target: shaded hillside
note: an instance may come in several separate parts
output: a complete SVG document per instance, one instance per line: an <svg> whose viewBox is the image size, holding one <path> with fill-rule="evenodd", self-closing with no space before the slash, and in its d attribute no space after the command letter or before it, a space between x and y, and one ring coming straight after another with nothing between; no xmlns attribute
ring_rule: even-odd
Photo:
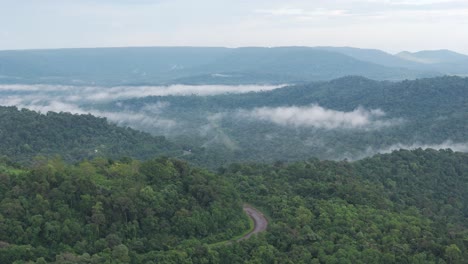
<svg viewBox="0 0 468 264"><path fill-rule="evenodd" d="M416 69L422 69L425 67L420 63L416 62L407 60L398 56L379 50L375 49L365 49L349 47L317 47L317 49L328 50L328 51L341 53L359 60L364 61L370 62L381 65L391 67L401 68Z"/></svg>
<svg viewBox="0 0 468 264"><path fill-rule="evenodd" d="M304 84L287 86L283 88L269 91L253 92L242 94L228 94L208 96L150 96L142 98L132 99L118 102L134 107L163 100L169 102L171 106L178 108L195 109L217 109L226 110L240 108L250 108L262 106L307 105L314 103L330 108L341 110L351 110L360 105L365 107L380 108L395 115L408 116L416 114L437 115L447 111L451 112L466 109L468 90L468 78L454 77L448 76L396 82L377 81L358 76L349 76L325 82L315 82Z"/></svg>
<svg viewBox="0 0 468 264"><path fill-rule="evenodd" d="M96 83L105 85L120 84L129 84L143 82L164 82L180 76L179 71L199 65L209 63L214 59L226 53L229 49L221 48L161 47L157 48L110 48L76 49L40 50L10 51L0 51L0 82L25 83L47 83L90 84Z"/></svg>
<svg viewBox="0 0 468 264"><path fill-rule="evenodd" d="M68 113L58 113L50 112L43 114L25 109L19 110L15 107L0 107L0 155L8 155L12 160L24 162L37 155L44 155L48 156L61 155L68 161L77 161L98 156L115 157L129 156L139 158L147 158L165 154L178 153L176 146L168 141L163 136L158 137L131 129L110 124L105 118L98 118L91 115L75 115Z"/></svg>
<svg viewBox="0 0 468 264"><path fill-rule="evenodd" d="M400 58L401 58L410 62L416 62L423 65L428 69L432 69L449 74L457 74L466 76L468 73L468 56L463 54L458 53L448 50L429 50L427 51L421 51L412 53L410 52L402 52L395 55Z"/></svg>
<svg viewBox="0 0 468 264"><path fill-rule="evenodd" d="M312 48L302 47L281 47L279 48L239 48L222 57L210 64L200 67L203 71L224 73L231 74L235 76L245 74L251 75L260 74L271 74L271 78L275 82L325 80L333 79L348 75L360 75L375 79L400 79L413 78L417 76L424 76L411 71L388 67L359 60L353 58L339 53Z"/></svg>
<svg viewBox="0 0 468 264"><path fill-rule="evenodd" d="M468 79L457 77L441 77L398 82L376 81L360 77L345 77L335 80L290 86L269 91L207 96L154 96L125 100L99 102L84 99L71 107L82 112L90 112L109 115L119 124L146 131L154 135L166 135L174 145L163 138L108 124L105 119L90 116L50 113L43 115L25 110L19 111L14 108L2 108L4 125L1 132L3 144L2 153L24 161L38 154L50 155L62 154L66 160L73 161L96 156L120 157L124 155L139 158L145 158L163 155L182 158L196 164L215 168L236 161L251 161L272 162L278 160L298 160L312 156L322 159L358 159L381 152L388 152L393 149L422 147L447 148L462 151L468 151ZM44 89L40 97L44 106L58 100L52 89L49 93L45 86L38 86ZM34 94L18 91L33 99ZM51 102L46 101L50 92Z"/></svg>
<svg viewBox="0 0 468 264"><path fill-rule="evenodd" d="M432 145L443 147L444 142L461 143L460 148L468 149L468 79L456 77L444 77L397 82L379 82L360 77L347 77L336 80L292 86L270 91L244 94L230 94L211 96L164 96L135 99L99 106L108 111L121 111L130 109L135 112L143 111L149 105L164 104L168 106L160 113L161 117L177 121L179 127L170 136L201 146L192 152L199 154L185 157L192 160L216 161L218 165L234 160L248 160L267 161L300 159L305 156L314 156L325 159L361 158L375 153L405 146ZM358 117L366 121L366 126L340 126L349 121L352 117ZM333 125L334 120L340 120L335 127L326 126L330 121ZM156 129L150 132L157 134L163 132ZM339 116L349 116L342 119Z"/></svg>
<svg viewBox="0 0 468 264"><path fill-rule="evenodd" d="M444 74L468 76L468 56L448 50L431 50L412 52L404 51L394 55L379 50L371 49L363 49L348 47L316 47L319 49L340 53L354 58L359 60L373 63L389 67L401 68L422 71L435 75Z"/></svg>
<svg viewBox="0 0 468 264"><path fill-rule="evenodd" d="M468 56L466 55L455 52L448 50L425 50L423 51L413 52L409 52L405 51L397 54L396 56L403 59L411 61L421 62L427 64L449 63L462 62L468 62Z"/></svg>

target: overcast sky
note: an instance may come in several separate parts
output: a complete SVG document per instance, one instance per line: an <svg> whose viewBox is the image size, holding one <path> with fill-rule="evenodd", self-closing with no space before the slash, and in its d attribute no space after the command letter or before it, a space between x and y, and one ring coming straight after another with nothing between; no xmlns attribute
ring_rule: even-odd
<svg viewBox="0 0 468 264"><path fill-rule="evenodd" d="M265 0L4 0L0 0L0 50L11 49L134 46L225 46L229 47L250 46L350 46L364 48L377 48L393 53L405 50L414 51L428 49L449 49L468 54L468 0Z"/></svg>

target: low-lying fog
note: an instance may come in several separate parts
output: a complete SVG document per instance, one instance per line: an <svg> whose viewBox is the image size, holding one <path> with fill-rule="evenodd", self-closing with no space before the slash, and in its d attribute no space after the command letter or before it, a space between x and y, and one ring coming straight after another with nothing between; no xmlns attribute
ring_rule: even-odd
<svg viewBox="0 0 468 264"><path fill-rule="evenodd" d="M299 129L345 130L350 132L385 129L405 124L405 119L387 117L386 113L380 109L368 109L358 106L352 111L345 112L332 109L328 109L316 104L312 104L308 106L299 106L289 105L277 107L267 107L261 106L248 109L239 108L228 113L211 109L194 118L195 121L179 118L173 114L166 114L171 112L171 104L164 101L164 96L209 96L230 93L235 94L242 93L268 91L281 88L286 85L240 85L236 86L222 85L182 85L160 86L122 86L116 87L41 85L0 85L0 105L31 109L45 114L49 111L58 112L68 112L76 114L91 114L106 118L110 121L121 125L125 125L156 134L163 134L169 137L183 133L192 133L205 138L207 142L213 140L207 137L221 137L230 142L236 142L230 139L230 135L219 128L221 120L236 123L243 121L256 122L264 122L284 128ZM363 146L359 154L354 153L350 156L344 153L335 157L338 159L345 158L353 160L378 153L383 153L402 148L412 149L417 148L450 148L456 151L468 152L468 142L453 142L448 138L443 142L419 143L405 144L397 142L385 147ZM122 100L146 97L148 96L161 96L160 100L155 103L147 104L139 108L129 108L120 104ZM115 107L110 109L102 106L114 102ZM188 126L193 129L184 129L188 122L194 122ZM214 131L213 133L207 133L206 129Z"/></svg>

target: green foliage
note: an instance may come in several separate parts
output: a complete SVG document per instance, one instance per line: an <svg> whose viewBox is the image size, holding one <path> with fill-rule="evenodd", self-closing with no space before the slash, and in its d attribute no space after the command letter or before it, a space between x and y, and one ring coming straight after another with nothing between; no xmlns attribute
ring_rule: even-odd
<svg viewBox="0 0 468 264"><path fill-rule="evenodd" d="M468 136L468 78L444 77L397 82L379 82L360 77L346 77L337 80L296 85L270 91L244 94L227 94L212 96L159 96L134 99L98 106L104 111L123 111L130 109L135 112L143 111L145 106L163 102L168 105L161 114L161 118L177 120L178 129L172 133L169 139L192 151L180 157L196 164L215 168L233 162L267 162L301 160L305 157L317 157L321 159L357 159L374 154L378 151L401 145L437 145L449 140L455 143L466 143ZM389 126L377 127L325 129L320 127L280 125L270 122L249 118L241 113L257 108L266 107L309 106L314 104L337 111L349 112L361 107L368 110L380 108L386 115L378 118ZM164 129L155 128L152 133L164 133ZM132 126L139 127L139 123Z"/></svg>
<svg viewBox="0 0 468 264"><path fill-rule="evenodd" d="M119 127L110 123L104 118L98 118L91 115L75 115L68 113L58 113L50 112L42 114L25 109L19 110L15 107L0 107L0 122L2 126L0 130L0 155L5 155L16 161L25 162L38 155L44 155L49 156L60 155L67 161L79 161L86 158L101 157L117 158L125 156L140 158L147 158L162 154L178 153L177 147L162 137L157 137L128 128Z"/></svg>
<svg viewBox="0 0 468 264"><path fill-rule="evenodd" d="M39 154L48 156L61 155L66 161L79 161L85 158L102 157L119 158L123 156L144 159L161 154L186 160L193 164L214 169L233 162L267 162L301 160L305 157L317 157L323 159L357 159L403 145L437 145L447 141L465 145L468 137L468 103L468 78L444 77L397 82L380 82L358 77L347 77L327 82L320 82L292 86L265 92L241 94L228 94L213 96L156 96L92 105L93 110L105 112L145 112L145 107L162 103L167 106L157 114L159 118L175 121L176 125L172 128L161 126L149 128L137 122L125 124L140 129L148 129L154 135L167 135L170 139L112 125L102 118L96 118L90 115L74 115L66 113L49 113L41 115L31 111L5 107L0 107L0 120L3 126L0 130L0 154L8 155L12 160L24 162ZM288 126L249 118L241 114L260 107L308 106L316 104L327 109L346 112L362 107L368 110L379 109L386 113L374 123L383 122L390 125L373 127L329 129L311 126Z"/></svg>
<svg viewBox="0 0 468 264"><path fill-rule="evenodd" d="M294 163L256 164L234 164L220 169L219 175L188 166L185 162L163 158L139 162L127 158L117 161L100 158L70 166L57 159L38 159L33 168L17 173L1 172L1 186L6 186L0 194L0 263L24 261L66 263L461 263L468 258L467 238L468 186L468 155L447 150L417 150L412 151L402 150L350 163L345 161L321 161L317 159ZM250 227L241 207L242 201L253 203L264 211L270 220L268 231L238 243L216 243L234 238Z"/></svg>
<svg viewBox="0 0 468 264"><path fill-rule="evenodd" d="M248 260L252 263L262 263L264 259L272 258L278 263L461 263L468 258L467 238L468 230L467 220L468 204L468 155L447 150L438 151L418 149L414 151L403 150L350 163L313 160L288 164L264 165L235 164L224 169L224 176L234 181L245 200L254 202L267 210L271 219L268 231L260 240L248 241L239 245L243 250L233 247L220 250L225 258Z"/></svg>
<svg viewBox="0 0 468 264"><path fill-rule="evenodd" d="M248 229L249 224L242 210L242 201L232 185L225 180L201 169L191 168L184 162L162 158L139 162L126 158L122 162L98 158L75 165L67 165L58 159L44 159L37 161L33 167L18 174L7 171L0 172L2 188L0 195L0 263L12 263L19 260L28 261L64 263L103 263L111 260L115 263L140 263L140 258L147 261L161 259L176 263L193 257L178 251L194 240L201 247L201 243L211 243L227 239Z"/></svg>

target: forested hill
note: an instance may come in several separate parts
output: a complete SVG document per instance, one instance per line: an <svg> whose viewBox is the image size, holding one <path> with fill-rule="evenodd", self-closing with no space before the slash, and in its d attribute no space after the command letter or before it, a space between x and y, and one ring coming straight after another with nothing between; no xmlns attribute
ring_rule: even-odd
<svg viewBox="0 0 468 264"><path fill-rule="evenodd" d="M161 100L167 101L174 107L190 109L204 109L225 110L242 108L247 109L257 107L273 107L289 105L303 106L315 103L328 108L345 111L353 110L360 105L367 108L380 108L390 113L407 116L418 115L436 115L451 112L462 107L468 107L468 78L448 76L394 82L373 80L360 76L348 76L324 82L312 82L305 84L287 86L283 88L269 91L244 93L240 94L226 94L210 96L152 96L127 100L119 103L124 103L128 107L135 107Z"/></svg>
<svg viewBox="0 0 468 264"><path fill-rule="evenodd" d="M324 159L355 159L400 145L408 146L419 145L432 145L436 148L445 142L454 142L466 145L468 138L468 78L454 77L449 76L396 82L377 81L357 76L351 76L329 81L290 86L270 91L209 96L157 96L133 99L100 106L105 111L123 111L129 109L136 112L143 111L147 105L167 104L160 117L177 121L179 128L171 135L176 136L182 134L185 138L192 137L192 142L205 147L202 151L195 150L199 155L186 156L187 159L210 160L218 166L227 160L234 161L253 161L297 160L312 156ZM352 116L360 109L370 115L380 115L374 119L375 127L349 128L327 128L321 120L332 122L338 117L331 114ZM216 156L210 154L213 149L219 152ZM387 125L378 127L379 122ZM157 130L152 133L163 133ZM200 158L204 155L210 158Z"/></svg>
<svg viewBox="0 0 468 264"><path fill-rule="evenodd" d="M222 174L236 183L244 200L254 202L270 215L271 219L268 232L261 242L263 259L276 260L280 263L338 263L342 264L367 263L467 263L468 257L468 153L456 153L450 150L417 149L413 151L403 150L350 163L346 162L320 161L316 159L288 164L278 163L271 165L245 164L234 164L224 170ZM246 258L256 256L259 251L249 252L245 246L243 251L234 251L244 253Z"/></svg>
<svg viewBox="0 0 468 264"><path fill-rule="evenodd" d="M59 159L39 160L30 168L21 168L0 161L0 262L27 261L31 263L177 263L188 264L217 263L319 263L360 264L395 263L464 264L468 258L468 154L448 150L418 149L413 151L402 150L354 162L321 161L317 159L291 163L257 164L234 164L220 169L217 175L191 167L180 161L161 158L142 162L129 159L114 160L99 158L68 166ZM248 229L247 217L242 213L242 202L249 202L262 210L269 218L269 224L266 232L239 243L215 243L230 239Z"/></svg>
<svg viewBox="0 0 468 264"><path fill-rule="evenodd" d="M201 245L230 239L249 229L247 217L242 210L242 203L237 192L229 182L205 170L192 168L183 162L164 159L149 160L142 163L127 158L117 161L109 161L109 159L99 158L74 165L67 165L58 159L44 160L35 163L33 169L19 169L0 163L0 264L17 263L176 263L212 263L216 256L210 256L206 248Z"/></svg>
<svg viewBox="0 0 468 264"><path fill-rule="evenodd" d="M166 154L181 153L176 146L161 136L155 136L128 128L120 127L110 123L104 118L100 118L90 115L82 115L50 112L42 114L25 109L19 110L15 107L0 107L0 155L5 155L14 161L27 162L36 155L52 156L59 155L68 161L79 161L86 158L101 156L112 158L118 158L126 156L144 159Z"/></svg>

